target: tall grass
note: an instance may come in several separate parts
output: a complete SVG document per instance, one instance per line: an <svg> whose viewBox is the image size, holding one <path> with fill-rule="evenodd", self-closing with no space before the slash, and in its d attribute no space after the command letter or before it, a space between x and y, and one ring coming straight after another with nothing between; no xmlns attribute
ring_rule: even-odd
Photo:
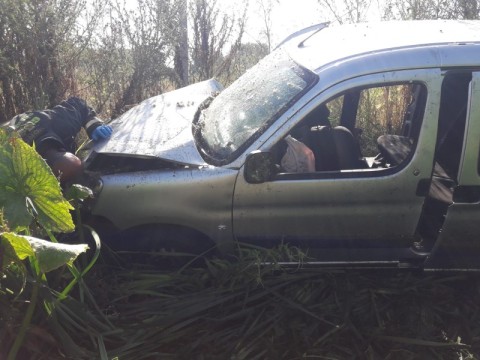
<svg viewBox="0 0 480 360"><path fill-rule="evenodd" d="M380 271L324 271L316 269L284 268L277 261L287 256L302 260L302 254L286 247L268 250L242 247L237 259L203 259L202 263L173 270L161 270L141 264L122 266L119 256L97 265L86 282L95 300L95 309L72 299L59 304L55 317L50 319L47 327L57 340L62 351L74 359L116 358L125 359L304 359L478 359L480 327L479 299L480 277L467 274L443 276L408 272Z"/></svg>

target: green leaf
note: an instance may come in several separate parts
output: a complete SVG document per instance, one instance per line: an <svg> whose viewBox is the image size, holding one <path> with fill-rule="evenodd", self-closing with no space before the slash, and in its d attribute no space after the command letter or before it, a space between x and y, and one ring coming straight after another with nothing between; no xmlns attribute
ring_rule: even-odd
<svg viewBox="0 0 480 360"><path fill-rule="evenodd" d="M70 244L54 243L49 241L28 236L20 235L13 233L4 233L0 235L13 249L20 260L23 260L30 256L34 256L37 260L41 272L46 273L66 264L70 264L82 253L88 249L88 244Z"/></svg>
<svg viewBox="0 0 480 360"><path fill-rule="evenodd" d="M4 130L0 129L0 208L4 208L4 215L10 227L15 230L29 226L33 219L32 212L36 217L37 221L47 230L57 232L70 232L74 230L74 225L70 212L73 208L63 197L59 183L46 163L33 148L14 135L7 134Z"/></svg>
<svg viewBox="0 0 480 360"><path fill-rule="evenodd" d="M10 245L17 257L21 260L23 260L30 256L34 256L35 253L29 241L23 236L18 235L14 233L2 233L1 235L4 241L5 241Z"/></svg>
<svg viewBox="0 0 480 360"><path fill-rule="evenodd" d="M69 200L83 200L90 197L93 197L93 193L91 189L85 186L78 184L73 184L67 191L65 195L65 197Z"/></svg>
<svg viewBox="0 0 480 360"><path fill-rule="evenodd" d="M88 244L68 244L56 243L32 237L26 237L33 249L34 249L40 270L45 273L53 270L65 264L72 264L77 257L88 249Z"/></svg>

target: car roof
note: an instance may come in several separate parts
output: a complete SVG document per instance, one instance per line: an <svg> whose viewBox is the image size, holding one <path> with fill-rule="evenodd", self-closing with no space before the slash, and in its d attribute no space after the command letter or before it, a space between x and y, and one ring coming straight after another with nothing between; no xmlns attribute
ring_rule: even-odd
<svg viewBox="0 0 480 360"><path fill-rule="evenodd" d="M459 53L463 51L469 51L478 55L480 40L480 21L433 20L421 21L391 21L330 26L320 28L311 27L291 38L282 45L288 52L292 58L300 64L318 73L325 67L336 66L341 62L356 61L373 61L372 67L379 66L378 61L382 62L381 54L387 57L389 64L381 64L382 70L399 69L406 60L408 65L404 68L441 66L445 65L452 66L479 65L480 60L478 56L470 57L464 53L463 56L452 56L449 60L448 53ZM395 60L394 54L398 54L399 61Z"/></svg>

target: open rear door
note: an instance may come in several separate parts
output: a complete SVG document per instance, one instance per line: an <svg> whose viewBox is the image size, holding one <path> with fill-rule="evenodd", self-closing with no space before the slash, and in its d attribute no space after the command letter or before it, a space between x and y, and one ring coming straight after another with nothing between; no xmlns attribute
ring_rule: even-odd
<svg viewBox="0 0 480 360"><path fill-rule="evenodd" d="M432 251L425 264L425 270L480 270L480 186L479 163L480 141L480 73L473 73L469 89L467 113L463 145L458 171L457 184L453 193L453 201L447 210L444 222Z"/></svg>

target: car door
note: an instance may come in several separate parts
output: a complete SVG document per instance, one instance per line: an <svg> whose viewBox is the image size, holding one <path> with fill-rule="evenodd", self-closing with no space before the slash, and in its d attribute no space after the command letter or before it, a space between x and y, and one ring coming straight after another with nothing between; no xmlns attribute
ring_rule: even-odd
<svg viewBox="0 0 480 360"><path fill-rule="evenodd" d="M318 104L332 103L351 90L360 89L376 89L392 84L420 84L425 92L423 108L417 122L417 133L412 141L413 150L406 160L397 166L388 168L378 168L371 166L364 168L294 174L288 173L278 174L273 180L258 184L247 183L242 168L235 185L233 211L233 227L236 240L263 244L281 242L307 241L309 247L326 246L345 246L345 241L356 247L369 246L401 246L411 244L422 209L425 193L422 184L431 177L435 145L441 76L439 70L433 69L423 71L402 71L364 76L338 84L318 96ZM273 148L275 144L267 144L266 148ZM285 131L280 137L286 136L289 131ZM302 120L291 119L298 122Z"/></svg>

